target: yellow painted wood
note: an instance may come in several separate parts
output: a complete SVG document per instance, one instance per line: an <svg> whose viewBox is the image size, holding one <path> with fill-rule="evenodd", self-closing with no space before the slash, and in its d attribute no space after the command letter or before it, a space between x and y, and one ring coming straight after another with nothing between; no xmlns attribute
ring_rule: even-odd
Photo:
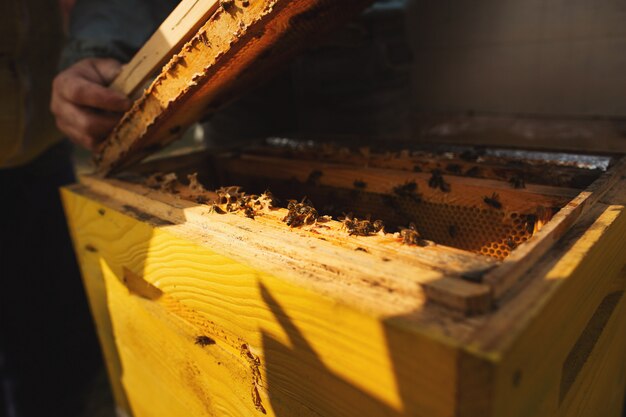
<svg viewBox="0 0 626 417"><path fill-rule="evenodd" d="M624 403L624 397L623 393L626 388L626 371L624 364L626 353L626 337L624 321L626 314L626 299L622 298L618 308L616 308L610 321L607 325L590 356L586 365L581 371L579 379L572 388L559 413L563 417L581 417L597 415L611 417L622 417L619 411ZM626 279L626 271L623 271L622 277Z"/></svg>
<svg viewBox="0 0 626 417"><path fill-rule="evenodd" d="M622 202L626 180L599 202L526 274L523 288L502 300L496 312L467 319L418 299L411 307L409 292L400 294L396 305L381 292L366 292L367 286L339 275L336 283L324 281L308 284L315 276L302 269L298 278L248 250L249 240L238 240L238 227L256 228L256 223L243 223L235 216L206 218L174 201L149 204L150 198L129 201L127 192L96 194L85 185L63 190L64 201L89 293L96 317L102 339L119 359L118 377L134 416L247 416L265 413L272 416L347 416L488 417L595 416L598 409L602 416L618 416L625 385L626 311L626 213ZM231 229L232 246L227 246L218 234ZM299 242L308 242L304 236L294 235ZM247 255L239 257L233 247Z"/></svg>
<svg viewBox="0 0 626 417"><path fill-rule="evenodd" d="M454 413L454 385L458 350L440 340L403 326L401 319L370 316L343 303L340 298L331 298L294 285L271 274L234 261L186 239L171 232L176 226L154 227L66 189L63 194L67 210L78 248L89 245L97 254L106 286L108 308L122 368L122 381L135 417L156 415L181 416L227 415L244 416L260 413L255 391L259 392L260 404L268 415L339 415L352 416L375 415L401 415L448 416ZM200 347L195 341L201 335L215 340L215 345ZM248 351L259 361L259 375L254 371Z"/></svg>
<svg viewBox="0 0 626 417"><path fill-rule="evenodd" d="M72 238L76 255L80 268L85 290L89 300L90 309L96 325L99 341L101 346L114 399L118 409L128 414L130 410L124 389L121 383L122 369L111 322L111 315L108 304L104 278L96 249L91 244L86 243L76 225L77 218L73 216L67 216L68 225ZM66 204L68 200L62 199L67 213L71 212L73 206ZM98 210L98 214L106 212L104 208ZM64 196L68 194L63 192Z"/></svg>
<svg viewBox="0 0 626 417"><path fill-rule="evenodd" d="M615 390L621 394L624 390L623 374L626 370L625 358L626 336L626 318L623 314L626 285L623 268L626 263L626 214L623 206L609 206L597 204L589 217L567 236L556 256L535 266L533 282L516 299L512 300L486 323L478 338L483 347L494 352L499 358L494 387L494 415L511 417L571 415L592 416L597 414L573 414L574 404L608 407L609 392ZM615 415L620 407L614 398L608 411ZM594 383L595 398L590 398L584 388ZM615 372L606 372L601 369L609 365ZM568 385L567 374L574 376ZM614 352L621 348L621 355Z"/></svg>

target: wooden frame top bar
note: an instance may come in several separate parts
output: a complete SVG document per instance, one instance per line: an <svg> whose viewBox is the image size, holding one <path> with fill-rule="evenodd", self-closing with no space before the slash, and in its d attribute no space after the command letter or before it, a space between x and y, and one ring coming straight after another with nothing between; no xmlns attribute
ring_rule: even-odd
<svg viewBox="0 0 626 417"><path fill-rule="evenodd" d="M219 6L192 38L171 59L151 85L124 116L96 154L97 172L101 175L128 166L181 137L186 127L234 99L261 81L269 78L298 51L316 41L320 36L347 21L372 2L369 0L234 0Z"/></svg>

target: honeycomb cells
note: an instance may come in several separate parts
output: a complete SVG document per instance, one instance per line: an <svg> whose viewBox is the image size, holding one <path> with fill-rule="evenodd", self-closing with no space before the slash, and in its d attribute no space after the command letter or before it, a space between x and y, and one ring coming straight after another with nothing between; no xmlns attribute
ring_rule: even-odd
<svg viewBox="0 0 626 417"><path fill-rule="evenodd" d="M376 218L382 218L388 226L387 230L407 225L411 222L415 223L423 238L445 245L499 259L504 259L518 246L529 239L533 235L534 223L527 215L514 211L502 210L485 207L478 207L460 199L454 204L448 204L402 197L393 197L375 194L360 193L356 198L353 194L352 206L348 210L364 215L369 214Z"/></svg>
<svg viewBox="0 0 626 417"><path fill-rule="evenodd" d="M532 236L534 224L520 213L481 207L456 205L423 201L418 203L412 202L401 202L405 212L412 218L423 237L443 245L454 247L498 259L504 259L520 244L526 241Z"/></svg>
<svg viewBox="0 0 626 417"><path fill-rule="evenodd" d="M498 259L504 259L518 246L529 239L533 235L534 224L526 214L513 207L508 211L506 206L501 209L491 208L484 204L477 205L475 199L460 195L452 195L454 203L445 203L438 201L430 201L418 196L402 196L366 192L323 186L309 186L305 184L284 181L271 183L271 190L281 198L305 195L314 202L316 207L321 213L339 217L344 213L352 213L357 217L383 220L386 232L393 232L414 222L422 237L435 243L448 246ZM531 205L526 205L525 210L530 209Z"/></svg>

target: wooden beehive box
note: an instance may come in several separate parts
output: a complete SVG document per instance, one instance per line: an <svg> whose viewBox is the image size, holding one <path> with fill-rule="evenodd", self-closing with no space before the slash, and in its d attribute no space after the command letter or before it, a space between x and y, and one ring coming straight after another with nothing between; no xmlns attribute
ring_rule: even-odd
<svg viewBox="0 0 626 417"><path fill-rule="evenodd" d="M353 146L328 142L274 138L238 149L196 152L137 164L140 157L176 138L184 127L250 82L250 64L269 71L290 55L267 51L273 45L296 45L319 23L313 16L340 16L336 9L356 11L366 2L257 0L217 9L172 59L115 130L99 155L98 173L61 192L119 410L133 416L426 416L619 416L626 385L626 300L626 193L625 162L619 154L573 155L504 151L495 144L489 148L411 146L380 149L379 144Z"/></svg>

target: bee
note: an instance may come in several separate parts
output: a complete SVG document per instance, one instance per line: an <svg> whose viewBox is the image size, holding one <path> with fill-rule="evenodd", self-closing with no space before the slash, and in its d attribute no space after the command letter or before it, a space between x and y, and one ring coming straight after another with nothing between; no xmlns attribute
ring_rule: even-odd
<svg viewBox="0 0 626 417"><path fill-rule="evenodd" d="M227 213L225 210L220 207L220 205L216 204L214 204L210 206L210 211L215 213L223 215Z"/></svg>
<svg viewBox="0 0 626 417"><path fill-rule="evenodd" d="M476 161L478 159L478 155L476 152L469 150L467 150L460 154L460 158L465 161L472 162Z"/></svg>
<svg viewBox="0 0 626 417"><path fill-rule="evenodd" d="M176 187L178 183L178 179L176 174L175 173L171 173L164 176L161 185L160 190L166 192L175 193L177 192Z"/></svg>
<svg viewBox="0 0 626 417"><path fill-rule="evenodd" d="M190 174L187 177L189 181L189 190L193 192L202 193L206 192L206 190L203 185L199 182L197 171L196 173Z"/></svg>
<svg viewBox="0 0 626 417"><path fill-rule="evenodd" d="M507 246L512 250L516 248L517 246L516 242L511 238L508 238L506 241Z"/></svg>
<svg viewBox="0 0 626 417"><path fill-rule="evenodd" d="M502 208L502 204L499 199L499 195L498 194L494 192L491 197L484 196L483 201L488 205L496 209L500 209Z"/></svg>
<svg viewBox="0 0 626 417"><path fill-rule="evenodd" d="M313 186L317 186L319 183L319 179L323 176L323 172L319 170L313 170L309 175L306 181L306 185Z"/></svg>
<svg viewBox="0 0 626 417"><path fill-rule="evenodd" d="M481 175L481 170L479 167L475 166L466 171L465 175L471 177L477 177Z"/></svg>
<svg viewBox="0 0 626 417"><path fill-rule="evenodd" d="M178 182L177 174L173 173L166 174L160 173L156 173L149 177L145 182L147 186L153 189L158 189L163 192L176 193L176 186Z"/></svg>
<svg viewBox="0 0 626 417"><path fill-rule="evenodd" d="M393 191L396 195L403 196L411 195L417 191L417 185L415 181L412 181L408 182L404 183L406 184L399 185L393 188Z"/></svg>
<svg viewBox="0 0 626 417"><path fill-rule="evenodd" d="M309 225L315 222L319 216L317 210L313 207L311 202L305 197L300 203L295 200L290 200L288 203L288 214L282 219L289 227L298 227L304 225Z"/></svg>
<svg viewBox="0 0 626 417"><path fill-rule="evenodd" d="M367 187L367 183L361 180L355 180L353 184L355 188L360 189L364 189Z"/></svg>
<svg viewBox="0 0 626 417"><path fill-rule="evenodd" d="M417 202L421 202L421 195L417 191L417 183L413 180L402 185L399 185L393 188L393 193L401 197L409 198Z"/></svg>
<svg viewBox="0 0 626 417"><path fill-rule="evenodd" d="M203 347L216 344L215 340L207 336L201 335L203 336L197 336L195 339L195 344L199 346Z"/></svg>
<svg viewBox="0 0 626 417"><path fill-rule="evenodd" d="M146 179L145 184L147 186L150 188L155 189L159 189L160 187L161 182L162 184L164 174L159 172L157 172Z"/></svg>
<svg viewBox="0 0 626 417"><path fill-rule="evenodd" d="M245 216L251 219L254 219L255 217L255 210L250 207L245 207L244 212Z"/></svg>
<svg viewBox="0 0 626 417"><path fill-rule="evenodd" d="M510 160L506 162L506 165L512 167L523 167L529 164L521 160Z"/></svg>
<svg viewBox="0 0 626 417"><path fill-rule="evenodd" d="M456 174L460 174L462 170L462 167L458 164L451 163L446 166L446 170L451 173Z"/></svg>
<svg viewBox="0 0 626 417"><path fill-rule="evenodd" d="M408 228L402 228L400 232L400 236L402 239L402 243L406 245L415 246L415 245L422 246L427 246L427 242L422 239L414 223L410 223Z"/></svg>
<svg viewBox="0 0 626 417"><path fill-rule="evenodd" d="M351 213L346 215L343 219L344 229L345 227L350 235L365 236L369 236L380 232L384 228L384 224L381 220L377 220L372 223L369 219L361 220L355 217Z"/></svg>
<svg viewBox="0 0 626 417"><path fill-rule="evenodd" d="M450 184L445 182L442 175L441 171L437 169L432 171L432 175L429 180L428 184L430 188L439 188L443 192L450 192Z"/></svg>
<svg viewBox="0 0 626 417"><path fill-rule="evenodd" d="M521 189L526 187L525 182L522 176L513 175L509 180L509 183L516 189Z"/></svg>
<svg viewBox="0 0 626 417"><path fill-rule="evenodd" d="M526 230L530 235L534 232L536 221L537 223L537 216L533 214L529 214L525 215L525 226Z"/></svg>
<svg viewBox="0 0 626 417"><path fill-rule="evenodd" d="M378 233L384 229L384 224L382 220L376 220L372 223L371 224L371 229L370 229L374 234L377 233Z"/></svg>
<svg viewBox="0 0 626 417"><path fill-rule="evenodd" d="M222 8L227 11L233 7L234 5L234 0L219 0L219 2Z"/></svg>
<svg viewBox="0 0 626 417"><path fill-rule="evenodd" d="M455 238L456 237L458 232L457 227L457 226L453 224L454 225L450 225L448 229L448 233L451 238Z"/></svg>
<svg viewBox="0 0 626 417"><path fill-rule="evenodd" d="M357 223L358 219L353 218L352 212L344 216L344 218L340 218L341 221L342 219L343 224L343 228L345 228L349 233L350 235L354 234L352 233L356 228Z"/></svg>
<svg viewBox="0 0 626 417"><path fill-rule="evenodd" d="M205 46L210 47L211 45L211 43L210 43L206 32L204 31L199 34L199 38Z"/></svg>

